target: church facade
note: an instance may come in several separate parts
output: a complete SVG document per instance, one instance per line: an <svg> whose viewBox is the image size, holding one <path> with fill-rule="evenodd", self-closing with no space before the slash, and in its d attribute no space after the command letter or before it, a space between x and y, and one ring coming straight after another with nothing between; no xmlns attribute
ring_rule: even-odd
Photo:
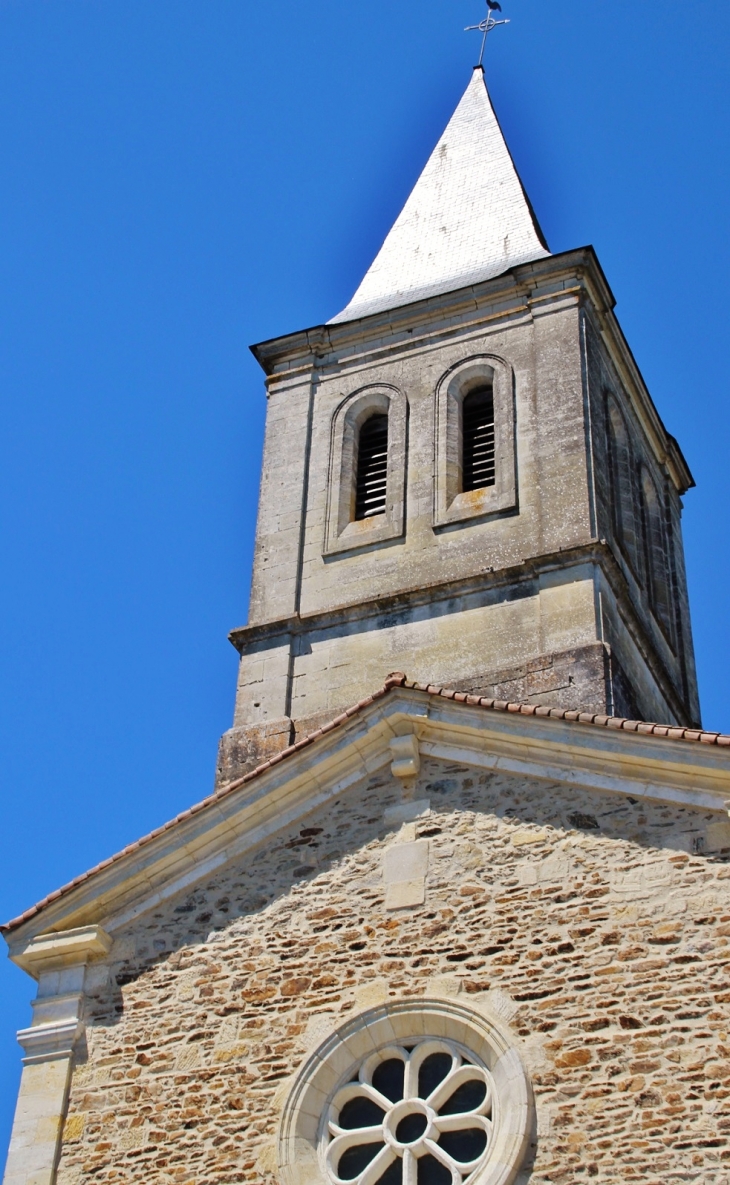
<svg viewBox="0 0 730 1185"><path fill-rule="evenodd" d="M666 432L615 316L613 296L592 248L551 255L511 159L479 68L396 223L350 305L327 324L254 347L266 377L268 409L249 624L230 635L241 656L234 725L222 739L213 795L2 927L11 957L38 982L32 1023L19 1033L24 1067L4 1185L234 1185L547 1185L551 1182L730 1184L730 737L701 730L681 532L682 498L694 482L677 442Z"/></svg>

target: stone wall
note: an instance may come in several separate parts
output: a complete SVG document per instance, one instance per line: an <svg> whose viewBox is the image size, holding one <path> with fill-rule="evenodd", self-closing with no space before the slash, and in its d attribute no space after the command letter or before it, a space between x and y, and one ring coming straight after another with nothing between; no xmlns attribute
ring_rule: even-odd
<svg viewBox="0 0 730 1185"><path fill-rule="evenodd" d="M677 470L667 467L671 444L639 381L631 392L619 331L607 335L597 270L584 251L522 267L475 290L455 292L378 317L264 344L261 356L269 373L267 422L249 624L231 635L242 656L234 728L253 731L226 741L231 753L252 750L272 722L278 736L307 718L339 712L371 692L390 668L405 668L414 679L451 687L481 681L485 673L518 670L547 657L604 643L610 644L624 677L626 695L643 718L696 725L699 717L682 552ZM651 614L645 588L627 565L612 525L613 479L608 462L606 394L610 390L624 407L638 457L650 467L657 489L665 491L668 524L671 529L677 627L669 640ZM441 504L455 463L444 443L444 393L477 366L491 368L501 410L497 418L497 452L513 476L510 497L489 513L450 516L458 498ZM355 536L338 538L340 487L351 489L352 448L343 462L345 409L370 399L391 402L387 515L359 524ZM594 679L582 686L579 665L571 689L546 702L611 712L610 694L597 703ZM221 768L236 767L226 749Z"/></svg>
<svg viewBox="0 0 730 1185"><path fill-rule="evenodd" d="M625 582L624 597L641 621L649 642L677 694L685 701L690 717L698 722L700 714L682 533L682 500L675 486L667 477L666 468L659 464L645 426L641 423L596 326L592 310L588 308L585 315L587 354L587 382L590 402L591 434L593 445L593 479L595 484L597 528L600 537L608 540ZM614 507L620 493L614 487L614 476L611 471L607 425L607 399L610 395L619 404L630 438L634 469L646 464L666 501L666 528L674 596L675 635L672 647L652 615L645 575L640 581L628 560L628 550L617 534ZM639 700L651 699L651 689L646 686L646 656L634 654L623 623L607 621L606 628L619 660L632 677ZM620 610L614 610L614 617L620 618Z"/></svg>
<svg viewBox="0 0 730 1185"><path fill-rule="evenodd" d="M408 333L365 322L329 347L319 346L295 376L285 370L269 381L266 436L250 612L251 624L363 602L387 593L433 585L482 572L488 565L496 570L591 539L578 301L562 292L562 278L554 281L554 298L534 313L510 279L495 283L478 308L461 294L451 294L411 311ZM467 359L502 358L509 374L510 402L515 420L520 513L470 522L465 528L434 533L434 469L441 462L435 444L437 391L444 378ZM337 412L350 397L371 387L397 392L408 406L408 427L399 461L407 482L405 530L399 546L375 545L334 557L325 557L325 526L336 460L331 454ZM523 303L518 315L500 315L507 301ZM300 539L302 507L306 513Z"/></svg>
<svg viewBox="0 0 730 1185"><path fill-rule="evenodd" d="M727 973L730 938L730 827L713 815L426 762L413 793L431 811L399 826L400 788L388 774L376 777L223 873L116 937L110 964L88 969L87 1051L75 1068L57 1185L144 1183L148 1185L276 1185L275 1133L291 1075L328 1031L355 1012L386 1000L447 990L487 1002L510 1027L532 1079L537 1103L537 1140L522 1181L662 1184L675 1181L730 1185L730 990ZM423 855L423 904L405 908L382 872L399 864L393 845L417 842Z"/></svg>
<svg viewBox="0 0 730 1185"><path fill-rule="evenodd" d="M450 597L423 598L370 613L365 621L355 614L322 624L293 639L292 684L288 700L279 692L272 715L263 715L276 693L269 652L256 652L242 659L235 722L240 727L283 716L288 702L294 720L332 709L333 716L379 686L390 669L406 669L412 679L449 687L459 686L490 671L510 670L538 657L590 645L597 640L595 571L591 563L577 563L569 568L535 575L528 566L514 581L476 583L474 587L453 590ZM583 702L594 702L588 694Z"/></svg>

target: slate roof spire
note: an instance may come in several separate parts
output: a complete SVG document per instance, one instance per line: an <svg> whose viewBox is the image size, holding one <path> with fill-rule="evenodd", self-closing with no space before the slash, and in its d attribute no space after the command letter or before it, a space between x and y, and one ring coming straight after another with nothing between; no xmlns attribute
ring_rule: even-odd
<svg viewBox="0 0 730 1185"><path fill-rule="evenodd" d="M485 85L483 69L477 66L462 99L387 238L349 305L329 323L345 322L493 278L518 265L550 255L504 138Z"/></svg>

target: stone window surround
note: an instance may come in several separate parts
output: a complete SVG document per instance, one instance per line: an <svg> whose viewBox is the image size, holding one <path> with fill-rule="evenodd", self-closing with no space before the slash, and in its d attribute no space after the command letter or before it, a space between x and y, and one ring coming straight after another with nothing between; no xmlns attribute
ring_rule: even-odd
<svg viewBox="0 0 730 1185"><path fill-rule="evenodd" d="M604 392L604 399L609 452L609 469L612 486L611 497L612 523L615 539L619 547L621 554L640 586L644 587L644 576L639 535L639 519L638 494L634 487L636 469L635 458L636 448L625 415L614 392L607 388ZM620 489L622 467L628 471L629 488ZM625 457L620 456L619 451L623 446Z"/></svg>
<svg viewBox="0 0 730 1185"><path fill-rule="evenodd" d="M517 505L516 452L514 375L511 367L501 356L490 354L479 354L463 359L448 370L437 386L435 408L435 448L434 528L439 528L515 509ZM486 383L493 387L495 431L495 485L468 492L462 492L462 402L471 391Z"/></svg>
<svg viewBox="0 0 730 1185"><path fill-rule="evenodd" d="M650 511L647 502L645 483L649 483L659 508L662 502L654 475L641 449L632 439L626 417L614 392L607 388L604 393L611 466L611 479L615 486L617 472L614 451L620 444L615 435L615 424L620 424L623 434L632 486L629 491L612 490L612 502L614 531L621 554L645 594L653 618L660 632L671 648L672 653L676 653L669 556L670 542L666 524L660 521L668 599L667 620L663 619L657 603L656 580L650 545L645 536L649 525L643 519L648 518ZM633 543L625 537L625 528L623 520L628 512L632 517L631 528ZM616 520L617 509L621 523L621 530ZM637 484L635 490L633 484L635 479Z"/></svg>
<svg viewBox="0 0 730 1185"><path fill-rule="evenodd" d="M422 1041L425 1036L458 1043L487 1071L494 1088L493 1108L494 1132L483 1162L470 1179L471 1185L512 1185L523 1164L530 1138L534 1107L530 1083L512 1039L502 1025L485 1009L466 1005L456 998L430 996L388 1002L351 1018L338 1028L308 1057L294 1080L283 1110L278 1142L278 1158L282 1185L332 1185L326 1163L327 1140L324 1133L334 1097L350 1079L364 1060L389 1046Z"/></svg>
<svg viewBox="0 0 730 1185"><path fill-rule="evenodd" d="M332 418L327 506L323 555L329 556L400 538L404 532L408 405L406 397L398 388L385 382L361 388L345 398L339 405ZM386 508L385 514L354 522L354 502L356 478L356 453L358 432L365 420L374 413L388 414L388 454Z"/></svg>
<svg viewBox="0 0 730 1185"><path fill-rule="evenodd" d="M644 518L642 526L646 573L646 590L650 608L655 621L674 653L676 653L673 623L673 602L669 558L669 541L662 499L656 482L646 462L642 460L639 470L639 480ZM660 550L660 558L656 553L657 545ZM662 614L662 595L665 603Z"/></svg>

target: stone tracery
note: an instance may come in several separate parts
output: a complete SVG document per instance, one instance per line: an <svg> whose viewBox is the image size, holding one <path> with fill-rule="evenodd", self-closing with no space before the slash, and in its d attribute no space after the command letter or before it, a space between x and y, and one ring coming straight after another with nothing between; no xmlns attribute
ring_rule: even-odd
<svg viewBox="0 0 730 1185"><path fill-rule="evenodd" d="M486 1158L493 1135L494 1084L489 1073L462 1047L451 1041L425 1039L414 1045L391 1045L365 1058L353 1079L337 1092L329 1108L325 1135L327 1172L334 1185L352 1182L362 1185L460 1185L472 1178Z"/></svg>

